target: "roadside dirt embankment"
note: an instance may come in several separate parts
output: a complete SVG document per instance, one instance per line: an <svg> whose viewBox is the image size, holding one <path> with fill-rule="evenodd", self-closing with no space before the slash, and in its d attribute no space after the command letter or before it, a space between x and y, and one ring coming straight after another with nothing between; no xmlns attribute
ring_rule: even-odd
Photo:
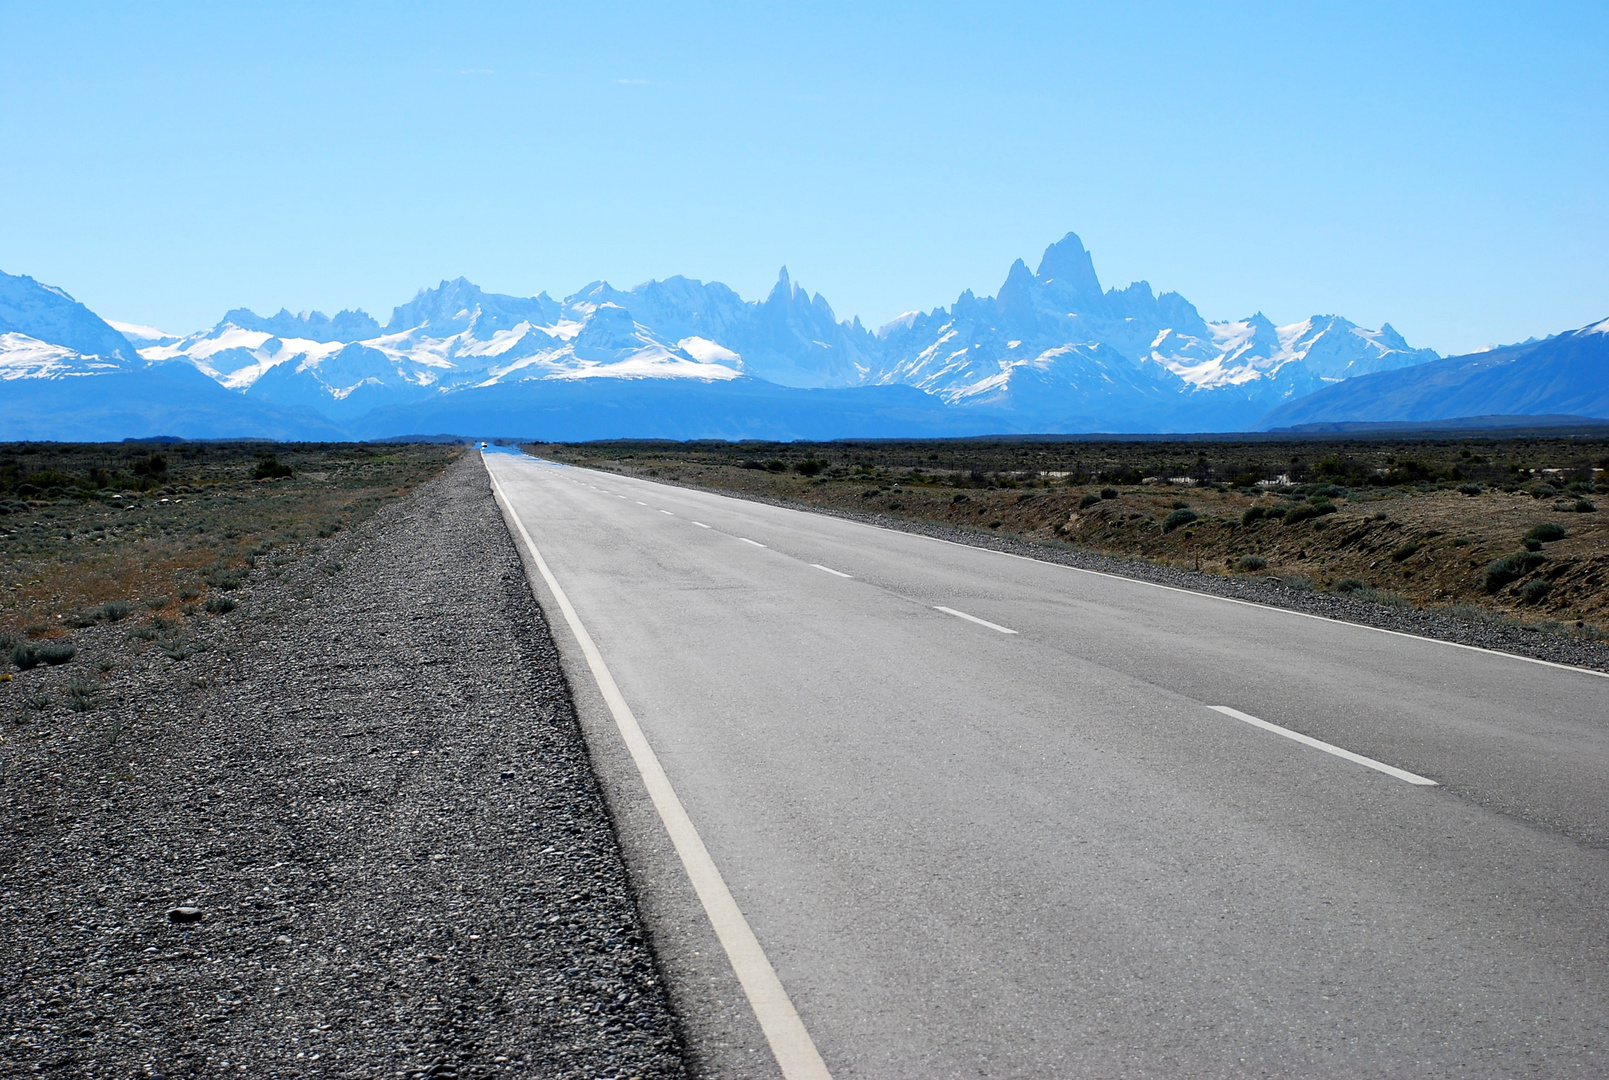
<svg viewBox="0 0 1609 1080"><path fill-rule="evenodd" d="M352 531L308 542L248 575L234 609L211 619L183 649L162 649L128 620L85 628L70 662L21 670L0 686L4 836L0 843L0 1074L111 1075L681 1077L679 1041L578 729L552 642L476 456L469 456Z"/></svg>

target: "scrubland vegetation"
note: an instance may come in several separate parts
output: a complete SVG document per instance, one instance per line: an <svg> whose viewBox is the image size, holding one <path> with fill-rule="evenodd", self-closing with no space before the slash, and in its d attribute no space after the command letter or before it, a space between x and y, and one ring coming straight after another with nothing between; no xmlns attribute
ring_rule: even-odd
<svg viewBox="0 0 1609 1080"><path fill-rule="evenodd" d="M241 588L254 568L273 573L310 538L330 536L439 472L462 448L411 444L300 444L182 442L145 444L0 444L0 659L20 669L72 659L71 630L99 623L126 623L132 636L156 643L171 655L182 655L185 622L225 614L236 606L230 594Z"/></svg>

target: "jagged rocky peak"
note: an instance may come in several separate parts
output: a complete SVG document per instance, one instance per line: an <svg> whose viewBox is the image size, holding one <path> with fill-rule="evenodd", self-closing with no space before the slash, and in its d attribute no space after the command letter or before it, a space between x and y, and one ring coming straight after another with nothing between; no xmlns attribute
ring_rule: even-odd
<svg viewBox="0 0 1609 1080"><path fill-rule="evenodd" d="M1064 297L1071 301L1098 301L1102 295L1102 289L1094 268L1091 256L1075 233L1069 232L1059 241L1048 246L1043 255L1036 276L1040 282L1060 297Z"/></svg>
<svg viewBox="0 0 1609 1080"><path fill-rule="evenodd" d="M486 292L461 275L458 279L444 280L434 289L421 289L409 303L397 307L385 329L388 334L426 327L432 336L447 337L473 329L473 337L483 339L527 321L533 325L549 325L558 320L562 312L561 305L544 292L533 297L519 297Z"/></svg>
<svg viewBox="0 0 1609 1080"><path fill-rule="evenodd" d="M131 362L137 358L136 350L125 337L62 289L41 283L26 275L17 276L0 272L0 334L15 334L71 350L83 356L97 356L120 362Z"/></svg>
<svg viewBox="0 0 1609 1080"><path fill-rule="evenodd" d="M411 301L395 308L385 330L393 332L427 326L435 330L461 331L467 327L479 308L482 290L463 276L453 280L444 280L434 289L421 288Z"/></svg>
<svg viewBox="0 0 1609 1080"><path fill-rule="evenodd" d="M343 309L332 318L316 310L295 314L283 308L273 316L263 317L246 308L237 308L227 313L219 325L232 324L242 329L265 332L280 338L310 340L323 343L334 342L350 343L376 336L381 331L378 322L361 309Z"/></svg>

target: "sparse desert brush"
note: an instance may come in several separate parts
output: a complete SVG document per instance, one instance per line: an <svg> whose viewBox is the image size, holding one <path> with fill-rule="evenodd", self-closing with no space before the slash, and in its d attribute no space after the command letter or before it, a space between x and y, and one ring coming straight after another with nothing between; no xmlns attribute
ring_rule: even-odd
<svg viewBox="0 0 1609 1080"><path fill-rule="evenodd" d="M1254 572L1266 569L1268 565L1268 560L1260 555L1248 554L1240 557L1236 564L1239 570L1246 572Z"/></svg>
<svg viewBox="0 0 1609 1080"><path fill-rule="evenodd" d="M233 598L226 596L218 596L206 600L205 609L209 614L220 615L225 614L233 610L238 606Z"/></svg>
<svg viewBox="0 0 1609 1080"><path fill-rule="evenodd" d="M1567 532L1561 525L1551 522L1544 522L1535 526L1526 533L1524 539L1544 543L1554 542L1565 538Z"/></svg>
<svg viewBox="0 0 1609 1080"><path fill-rule="evenodd" d="M132 611L132 605L125 601L119 600L105 602L100 609L100 616L108 622L118 622L130 615Z"/></svg>
<svg viewBox="0 0 1609 1080"><path fill-rule="evenodd" d="M209 585L220 590L227 591L238 589L244 584L246 574L244 570L233 568L220 568L213 571L207 575L206 580Z"/></svg>
<svg viewBox="0 0 1609 1080"><path fill-rule="evenodd" d="M11 632L33 624L62 628L91 619L110 623L103 606L112 601L140 603L136 597L177 596L180 604L200 601L201 579L218 567L239 567L249 553L270 551L276 543L308 537L321 521L348 526L438 473L454 456L450 448L422 444L388 447L383 455L356 444L272 446L256 443L184 443L180 444L0 444L0 517L10 535L0 555L0 581L10 584L0 616L0 627ZM296 468L295 483L258 483L249 476L265 452Z"/></svg>
<svg viewBox="0 0 1609 1080"><path fill-rule="evenodd" d="M83 712L90 711L96 706L99 688L92 681L75 679L68 683L67 692L67 701L69 708L76 712Z"/></svg>
<svg viewBox="0 0 1609 1080"><path fill-rule="evenodd" d="M1198 520L1200 516L1197 512L1187 507L1180 507L1169 513L1161 524L1162 533L1168 533Z"/></svg>
<svg viewBox="0 0 1609 1080"><path fill-rule="evenodd" d="M1332 503L1324 499L1297 505L1287 510L1284 516L1284 525L1289 526L1335 513L1338 508Z"/></svg>
<svg viewBox="0 0 1609 1080"><path fill-rule="evenodd" d="M74 645L58 642L17 642L13 647L11 653L11 662L20 670L29 670L42 664L54 666L66 663L76 655L77 649Z"/></svg>
<svg viewBox="0 0 1609 1080"><path fill-rule="evenodd" d="M1481 582L1483 588L1489 593L1495 593L1507 585L1527 575L1547 560L1546 556L1533 552L1522 552L1495 560L1488 564L1482 573Z"/></svg>

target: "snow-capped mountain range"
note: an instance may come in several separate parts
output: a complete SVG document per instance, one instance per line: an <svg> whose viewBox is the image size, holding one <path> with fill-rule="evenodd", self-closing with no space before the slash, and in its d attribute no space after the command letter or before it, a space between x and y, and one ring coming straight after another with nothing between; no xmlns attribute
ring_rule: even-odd
<svg viewBox="0 0 1609 1080"><path fill-rule="evenodd" d="M27 278L0 275L0 390L21 380L51 380L122 372L191 369L242 406L371 435L428 415L466 424L493 405L505 423L517 422L511 404L563 399L565 410L585 409L589 384L597 397L650 399L670 386L731 385L719 398L733 404L761 382L772 387L754 400L826 401L773 390L908 388L919 395L871 395L863 400L899 401L907 419L919 413L932 432L1229 430L1249 427L1271 410L1342 380L1438 360L1436 352L1411 348L1389 324L1370 331L1331 314L1278 327L1260 313L1236 321L1208 322L1178 293L1155 294L1147 282L1104 290L1079 237L1070 234L1046 250L1036 271L1018 260L993 298L965 292L950 307L908 313L875 330L837 318L827 300L792 283L785 269L765 300L745 301L725 285L675 277L622 291L599 281L562 300L488 293L462 278L420 292L382 324L363 311L262 315L236 308L211 328L180 337L134 324L107 324L63 292ZM677 391L679 409L698 397Z"/></svg>
<svg viewBox="0 0 1609 1080"><path fill-rule="evenodd" d="M363 311L262 316L235 309L212 328L181 338L138 338L140 356L151 362L186 361L224 386L281 404L312 407L336 419L431 395L532 379L687 378L713 382L746 376L796 388L907 384L958 407L983 406L1030 415L1042 423L1101 417L1165 425L1194 413L1228 412L1248 421L1282 401L1347 377L1436 359L1435 352L1411 349L1389 326L1370 332L1332 315L1277 328L1260 314L1237 322L1209 323L1177 293L1154 294L1146 282L1104 292L1079 238L1071 234L1047 250L1036 273L1018 260L995 298L964 293L951 308L907 314L872 333L855 320L840 323L826 300L793 284L784 270L768 298L748 303L724 285L676 277L621 291L599 281L560 302L544 294L527 298L488 293L462 278L422 291L382 325Z"/></svg>

